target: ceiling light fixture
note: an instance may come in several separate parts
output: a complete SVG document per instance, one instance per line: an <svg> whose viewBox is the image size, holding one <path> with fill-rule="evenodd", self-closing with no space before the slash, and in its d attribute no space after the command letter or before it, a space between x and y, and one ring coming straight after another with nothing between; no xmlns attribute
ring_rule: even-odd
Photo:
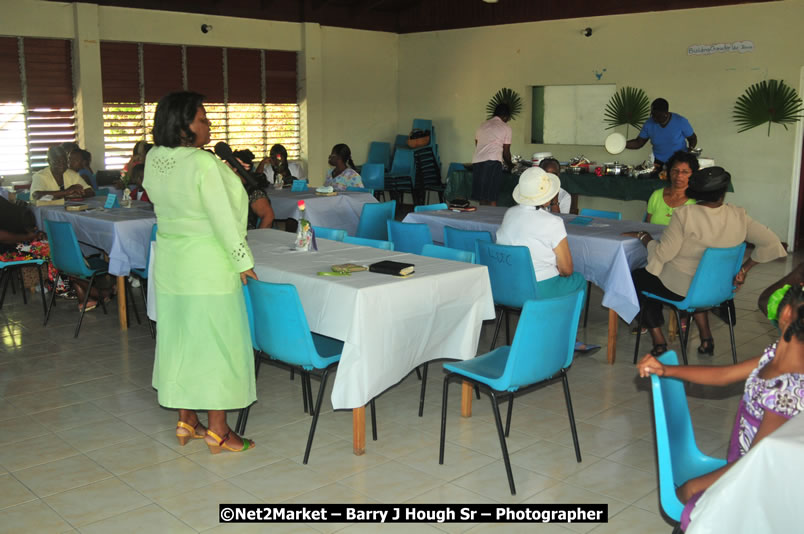
<svg viewBox="0 0 804 534"><path fill-rule="evenodd" d="M495 4L499 1L497 0L481 0L485 3L491 4Z"/></svg>

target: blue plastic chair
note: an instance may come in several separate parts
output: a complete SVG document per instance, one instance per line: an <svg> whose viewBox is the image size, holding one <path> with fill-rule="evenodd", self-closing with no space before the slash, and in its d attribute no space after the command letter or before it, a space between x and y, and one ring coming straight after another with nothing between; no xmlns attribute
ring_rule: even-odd
<svg viewBox="0 0 804 534"><path fill-rule="evenodd" d="M47 315L47 308L44 285L41 270L41 266L48 262L43 259L30 259L32 260L10 261L11 262L0 261L0 284L3 288L0 298L0 309L2 309L7 289L10 282L12 285L12 291L14 282L13 278L15 271L18 275L20 283L23 301L27 306L27 297L22 276L22 267L28 265L37 265L36 270L39 278L40 292L43 308L43 314Z"/></svg>
<svg viewBox="0 0 804 534"><path fill-rule="evenodd" d="M583 290L571 294L556 298L527 301L523 307L520 323L524 326L518 329L512 345L506 345L484 355L465 361L444 364L444 368L448 373L444 379L439 457L439 464L443 464L447 413L448 388L450 380L465 380L489 392L511 494L515 496L516 492L505 438L509 435L514 396L519 389L561 377L577 463L582 461L572 406L567 371L573 361L575 340L583 301ZM499 407L499 401L509 398L507 419L504 432Z"/></svg>
<svg viewBox="0 0 804 534"><path fill-rule="evenodd" d="M17 201L30 202L30 190L25 190L27 191L20 191L16 193L16 199Z"/></svg>
<svg viewBox="0 0 804 534"><path fill-rule="evenodd" d="M429 228L426 224L414 223L405 223L392 220L387 220L389 240L393 242L395 251L404 252L421 255L424 244L433 244L431 233Z"/></svg>
<svg viewBox="0 0 804 534"><path fill-rule="evenodd" d="M475 252L476 248L474 244L478 241L489 242L493 242L492 234L487 231L476 231L464 230L448 226L444 226L444 244L448 247Z"/></svg>
<svg viewBox="0 0 804 534"><path fill-rule="evenodd" d="M385 189L390 192L394 192L402 194L406 192L412 193L415 174L415 166L413 150L406 147L397 147L394 153L391 170L385 174Z"/></svg>
<svg viewBox="0 0 804 534"><path fill-rule="evenodd" d="M394 244L390 241L384 240L380 240L365 238L349 236L347 235L343 240L344 243L346 243L364 246L393 251L394 249Z"/></svg>
<svg viewBox="0 0 804 534"><path fill-rule="evenodd" d="M425 244L422 249L422 254L420 255L436 258L469 263L474 263L475 255L473 252L441 246L433 244Z"/></svg>
<svg viewBox="0 0 804 534"><path fill-rule="evenodd" d="M45 220L45 227L49 242L52 263L59 273L56 283L62 276L67 275L89 281L77 326L74 333L74 337L78 336L87 305L96 276L108 273L108 263L96 257L85 258L81 252L79 244L73 228L69 222L60 222ZM45 317L44 325L48 322L50 313L55 300L56 292L52 291L49 305ZM103 312L108 314L103 299L99 299Z"/></svg>
<svg viewBox="0 0 804 534"><path fill-rule="evenodd" d="M346 191L357 192L361 192L368 193L372 195L374 195L374 190L371 188L361 187L351 186L347 186Z"/></svg>
<svg viewBox="0 0 804 534"><path fill-rule="evenodd" d="M390 167L391 158L390 157L391 150L390 143L384 142L377 142L375 141L370 143L367 160L366 164L378 164L382 165L383 170L388 170ZM362 169L361 171L361 177L362 175Z"/></svg>
<svg viewBox="0 0 804 534"><path fill-rule="evenodd" d="M622 215L620 212L603 210L585 208L580 210L579 215L584 216L602 218L620 220L622 220Z"/></svg>
<svg viewBox="0 0 804 534"><path fill-rule="evenodd" d="M506 319L506 342L510 344L509 312L518 312L523 308L525 301L537 298L537 282L529 249L523 246L502 245L484 241L475 241L476 250L475 255L477 263L488 267L489 275L495 307L501 310L500 314L497 320L491 346L489 350L493 350L496 343L503 317Z"/></svg>
<svg viewBox="0 0 804 534"><path fill-rule="evenodd" d="M676 489L689 480L716 470L726 464L726 460L710 457L702 453L697 445L688 406L684 384L681 380L651 375L651 388L652 392L658 466L660 503L667 516L679 522L684 506L679 500L676 494ZM665 365L678 365L678 359L675 351L669 351L658 357L659 361Z"/></svg>
<svg viewBox="0 0 804 534"><path fill-rule="evenodd" d="M325 227L313 226L314 233L317 238L327 239L335 241L343 241L347 234L346 230L329 228Z"/></svg>
<svg viewBox="0 0 804 534"><path fill-rule="evenodd" d="M422 205L418 205L414 207L414 212L418 213L419 212L433 211L444 210L448 209L448 205L445 203L437 203L439 204Z"/></svg>
<svg viewBox="0 0 804 534"><path fill-rule="evenodd" d="M447 172L447 178L449 178L453 172L464 171L466 170L465 165L462 163L455 162L451 162L448 167Z"/></svg>
<svg viewBox="0 0 804 534"><path fill-rule="evenodd" d="M734 278L740 270L746 246L745 242L734 247L726 248L707 248L704 253L694 275L685 298L681 301L673 301L642 290L643 296L670 305L675 313L679 326L681 323L680 310L690 313L715 307L729 300L733 299L735 290L733 283ZM733 360L736 365L737 359L732 316L730 307L726 305ZM680 332L680 341L684 365L688 363L686 348L691 328L687 327L686 332ZM634 356L634 364L638 357L642 325L642 317L640 313Z"/></svg>
<svg viewBox="0 0 804 534"><path fill-rule="evenodd" d="M394 219L396 206L396 200L380 203L367 203L363 205L359 222L356 232L356 237L360 237L378 240L388 240L387 226L386 221Z"/></svg>
<svg viewBox="0 0 804 534"><path fill-rule="evenodd" d="M307 190L308 184L306 180L293 180L291 187L291 192L304 192Z"/></svg>
<svg viewBox="0 0 804 534"><path fill-rule="evenodd" d="M397 134L395 138L394 145L395 149L400 147L407 148L407 142L409 138L409 135L403 134Z"/></svg>
<svg viewBox="0 0 804 534"><path fill-rule="evenodd" d="M384 201L385 197L385 167L379 163L365 163L361 170L361 178L365 188L373 189L375 196L382 195Z"/></svg>
<svg viewBox="0 0 804 534"><path fill-rule="evenodd" d="M312 372L321 372L321 382L313 412L313 417L302 463L307 464L330 370L339 363L343 347L343 341L311 333L295 286L288 284L276 284L249 279L247 284L254 321L254 341L257 348L270 359L281 361L301 372L302 381L306 381L308 394L311 390L310 376ZM370 402L373 440L377 440L374 398ZM275 317L276 310L282 310L282 321L277 321Z"/></svg>
<svg viewBox="0 0 804 534"><path fill-rule="evenodd" d="M97 190L96 196L106 196L113 193L113 189L105 187L102 187Z"/></svg>
<svg viewBox="0 0 804 534"><path fill-rule="evenodd" d="M141 269L137 268L131 268L130 273L136 276L140 279L140 286L143 302L147 305L147 283L149 276L149 271L151 252L151 246L149 246L147 254L145 268ZM157 223L152 226L150 242L156 241L157 231ZM154 322L149 320L149 327L152 337L155 338L155 333ZM133 301L131 306L134 306Z"/></svg>

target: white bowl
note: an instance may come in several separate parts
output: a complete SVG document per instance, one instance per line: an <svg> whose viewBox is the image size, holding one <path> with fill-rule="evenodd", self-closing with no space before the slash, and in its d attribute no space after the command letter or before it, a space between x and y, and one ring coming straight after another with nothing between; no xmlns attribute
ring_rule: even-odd
<svg viewBox="0 0 804 534"><path fill-rule="evenodd" d="M624 151L626 147L626 140L625 136L620 133L612 133L606 138L605 143L605 147L607 151L611 154L618 154Z"/></svg>

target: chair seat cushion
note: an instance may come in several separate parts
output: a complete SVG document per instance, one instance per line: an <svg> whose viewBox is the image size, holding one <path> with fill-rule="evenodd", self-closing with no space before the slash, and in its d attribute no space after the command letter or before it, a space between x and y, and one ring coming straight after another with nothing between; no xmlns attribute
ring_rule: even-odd
<svg viewBox="0 0 804 534"><path fill-rule="evenodd" d="M27 265L38 264L40 265L46 263L47 260L43 259L30 259L32 260L9 261L0 261L0 269L8 267L23 265Z"/></svg>
<svg viewBox="0 0 804 534"><path fill-rule="evenodd" d="M504 346L498 348L493 351L478 357L468 360L452 363L445 363L444 368L449 371L475 380L496 389L495 383L501 378L506 366L511 346Z"/></svg>
<svg viewBox="0 0 804 534"><path fill-rule="evenodd" d="M89 268L95 271L101 271L106 272L109 266L108 262L97 256L94 256L86 258Z"/></svg>

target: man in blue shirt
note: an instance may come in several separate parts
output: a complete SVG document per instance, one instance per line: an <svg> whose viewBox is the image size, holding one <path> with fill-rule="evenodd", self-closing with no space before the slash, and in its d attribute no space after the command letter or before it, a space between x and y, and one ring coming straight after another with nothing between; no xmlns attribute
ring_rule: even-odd
<svg viewBox="0 0 804 534"><path fill-rule="evenodd" d="M651 104L651 117L644 124L637 138L628 141L626 145L627 149L639 149L650 139L652 144L655 163L659 166L668 161L673 154L677 151L695 147L697 143L697 138L688 120L681 115L669 112L669 104L664 98L658 98Z"/></svg>

